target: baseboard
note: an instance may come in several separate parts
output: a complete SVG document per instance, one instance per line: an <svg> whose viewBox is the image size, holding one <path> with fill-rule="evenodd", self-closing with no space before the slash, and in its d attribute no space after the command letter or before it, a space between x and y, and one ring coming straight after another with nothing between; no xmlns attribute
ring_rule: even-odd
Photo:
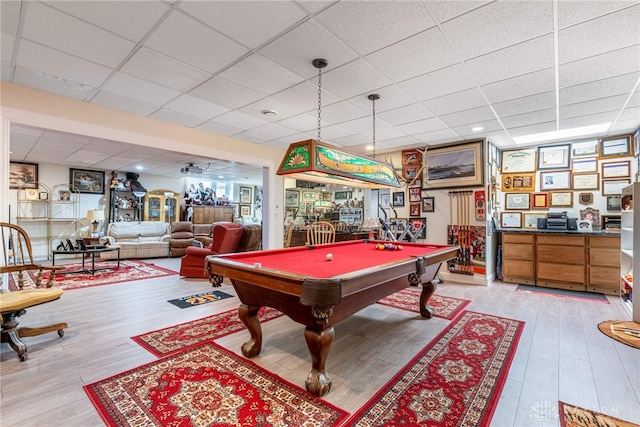
<svg viewBox="0 0 640 427"><path fill-rule="evenodd" d="M489 283L495 279L489 281L487 276L478 274L468 275L451 273L447 271L441 271L440 274L445 283L449 282L475 285L484 286L488 286Z"/></svg>

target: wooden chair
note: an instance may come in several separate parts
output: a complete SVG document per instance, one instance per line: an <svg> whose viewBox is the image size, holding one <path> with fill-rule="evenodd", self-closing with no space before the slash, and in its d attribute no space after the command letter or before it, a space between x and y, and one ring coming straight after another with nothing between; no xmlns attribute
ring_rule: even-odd
<svg viewBox="0 0 640 427"><path fill-rule="evenodd" d="M64 328L68 327L67 323L62 323L34 328L18 327L19 323L17 318L24 315L27 308L57 300L64 293L62 289L52 287L55 271L64 268L63 266L44 266L33 262L31 242L25 230L18 226L12 224L0 222L1 255L0 274L7 273L17 273L16 284L18 289L11 291L4 289L0 294L1 342L7 342L17 352L21 361L27 360L27 347L21 338L35 336L56 331L61 338L64 334ZM24 289L25 273L30 271L37 271L34 282L36 287ZM51 272L45 286L42 285L44 271Z"/></svg>
<svg viewBox="0 0 640 427"><path fill-rule="evenodd" d="M335 231L340 232L346 232L351 231L351 226L345 222L343 221L338 221L334 223L331 223L334 225Z"/></svg>
<svg viewBox="0 0 640 427"><path fill-rule="evenodd" d="M287 227L285 232L284 243L283 247L285 248L289 248L290 247L294 229L295 229L296 225L292 220L289 225Z"/></svg>
<svg viewBox="0 0 640 427"><path fill-rule="evenodd" d="M334 226L330 223L325 221L319 221L309 225L307 231L307 245L315 245L333 243L335 242L335 230Z"/></svg>

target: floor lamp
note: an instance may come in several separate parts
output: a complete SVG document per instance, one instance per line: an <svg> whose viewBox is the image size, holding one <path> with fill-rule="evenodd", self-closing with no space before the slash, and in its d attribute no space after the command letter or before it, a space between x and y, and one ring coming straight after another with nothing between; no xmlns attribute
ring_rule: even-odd
<svg viewBox="0 0 640 427"><path fill-rule="evenodd" d="M169 221L169 224L171 224L172 212L174 208L173 204L173 200L174 192L164 192L164 196L167 198L165 204L165 209L167 212L168 217Z"/></svg>
<svg viewBox="0 0 640 427"><path fill-rule="evenodd" d="M142 217L141 213L142 205L141 199L146 195L146 192L140 191L135 191L134 190L133 195L138 198L138 220L139 222L142 221Z"/></svg>

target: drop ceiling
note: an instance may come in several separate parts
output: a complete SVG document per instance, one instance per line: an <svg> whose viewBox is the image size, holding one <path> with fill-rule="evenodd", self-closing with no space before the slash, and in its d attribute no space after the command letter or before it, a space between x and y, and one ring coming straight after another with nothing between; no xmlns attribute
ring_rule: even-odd
<svg viewBox="0 0 640 427"><path fill-rule="evenodd" d="M373 137L372 103L366 96L376 92L376 151L380 153L486 137L500 148L515 146L512 137L610 122L606 136L632 132L640 126L640 1L303 1L1 1L1 77L9 82L156 119L281 149L293 142L318 137L318 70L311 65L313 58L326 58L329 64L321 73L321 140L363 154ZM11 160L58 162L75 166L80 160L89 161L92 168L129 170L133 160L149 163L148 173L180 172L176 165L192 162L206 167L212 160L119 143L19 126L12 128ZM239 177L260 170L226 163L230 171L240 170ZM114 153L125 149L127 163ZM263 115L264 109L278 112L274 115ZM12 141L24 141L25 150Z"/></svg>

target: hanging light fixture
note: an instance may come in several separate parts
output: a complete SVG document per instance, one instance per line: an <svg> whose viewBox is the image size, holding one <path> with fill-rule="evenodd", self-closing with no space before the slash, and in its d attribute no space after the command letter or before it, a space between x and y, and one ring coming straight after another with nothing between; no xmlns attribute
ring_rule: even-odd
<svg viewBox="0 0 640 427"><path fill-rule="evenodd" d="M372 101L372 153L372 157L375 158L376 156L376 116L375 103L379 98L380 100L380 95L376 94L370 94L369 96L368 94L368 99Z"/></svg>
<svg viewBox="0 0 640 427"><path fill-rule="evenodd" d="M294 143L290 145L276 174L292 178L332 184L337 184L355 187L373 188L386 187L400 187L392 165L375 159L375 117L374 121L374 158L360 156L340 150L325 143L321 143L321 111L322 69L328 65L327 60L319 58L312 61L313 66L318 69L318 119L317 140L308 140ZM369 99L374 96L378 99L380 95L369 95Z"/></svg>

